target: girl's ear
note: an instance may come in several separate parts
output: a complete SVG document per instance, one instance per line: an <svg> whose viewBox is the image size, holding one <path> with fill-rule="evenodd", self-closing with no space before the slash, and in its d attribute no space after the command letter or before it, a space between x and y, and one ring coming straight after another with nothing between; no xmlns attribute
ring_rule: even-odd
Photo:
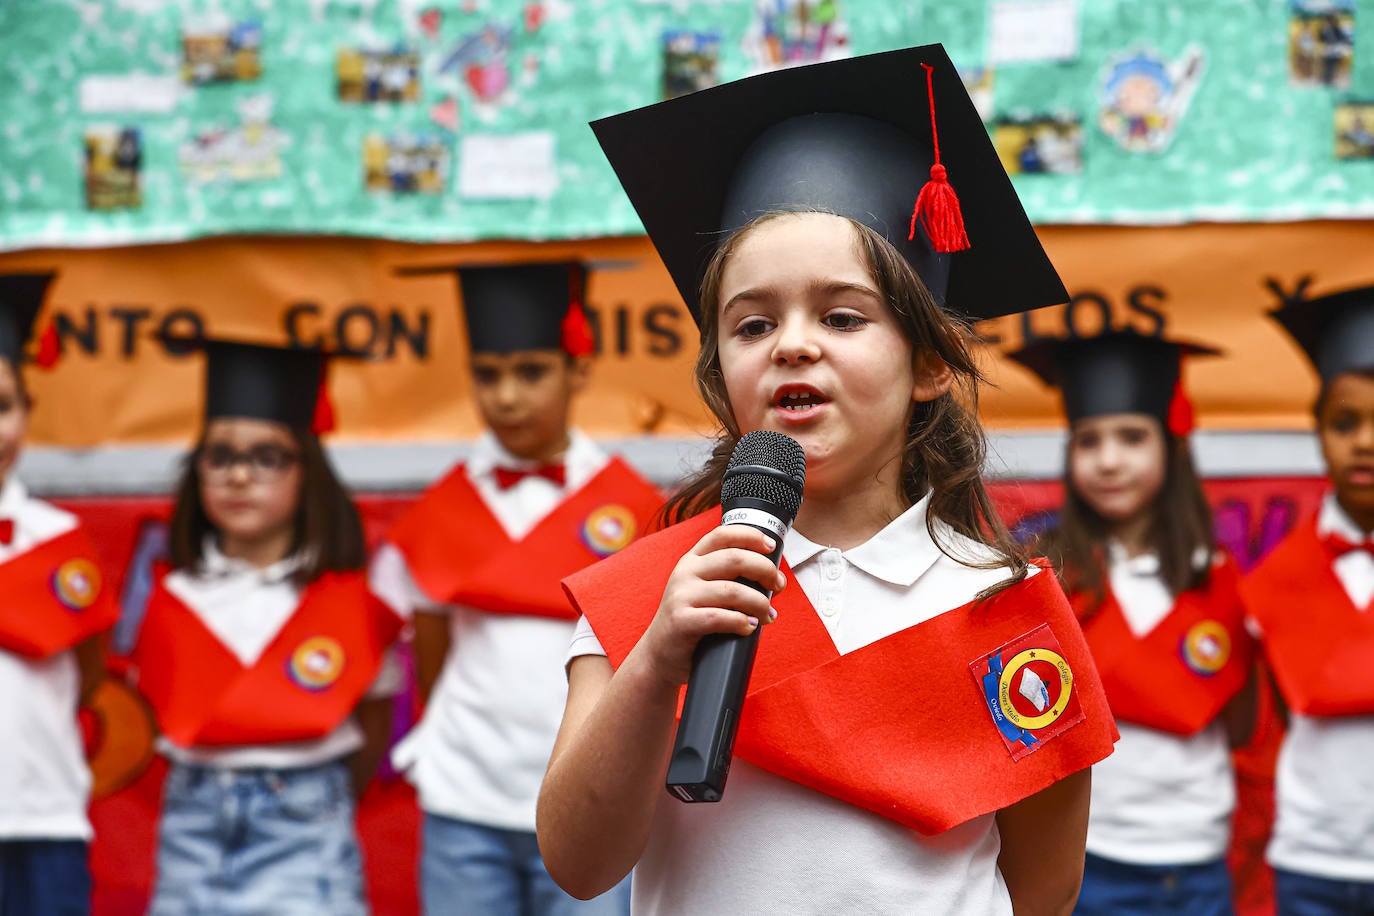
<svg viewBox="0 0 1374 916"><path fill-rule="evenodd" d="M915 359L912 399L917 402L927 402L935 400L949 391L954 381L954 373L947 363L931 350L922 350Z"/></svg>

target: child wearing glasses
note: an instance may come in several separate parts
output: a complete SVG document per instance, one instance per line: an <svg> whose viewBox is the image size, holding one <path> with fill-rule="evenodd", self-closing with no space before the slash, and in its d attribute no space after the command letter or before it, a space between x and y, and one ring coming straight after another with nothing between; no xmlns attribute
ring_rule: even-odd
<svg viewBox="0 0 1374 916"><path fill-rule="evenodd" d="M104 671L100 633L113 623L119 611L108 590L103 589L95 550L74 515L29 495L14 473L33 406L20 369L25 347L53 275L36 273L0 275L0 787L0 914L43 913L85 913L89 911L91 883L86 850L93 832L86 813L91 783L77 718L78 705L91 696Z"/></svg>
<svg viewBox="0 0 1374 916"><path fill-rule="evenodd" d="M401 603L375 594L364 572L364 541L359 515L325 456L318 434L327 429L321 352L217 341L204 343L207 372L204 428L179 483L171 526L171 570L160 577L148 602L135 653L140 687L157 713L163 753L170 759L159 832L154 913L362 913L367 911L353 804L379 761L389 736L391 699L401 688L399 671L386 663L388 648L402 627Z"/></svg>

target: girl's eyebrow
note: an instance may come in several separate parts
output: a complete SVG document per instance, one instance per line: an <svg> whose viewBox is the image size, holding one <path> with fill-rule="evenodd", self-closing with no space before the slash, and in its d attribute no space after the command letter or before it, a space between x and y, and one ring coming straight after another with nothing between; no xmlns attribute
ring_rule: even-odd
<svg viewBox="0 0 1374 916"><path fill-rule="evenodd" d="M808 283L807 294L813 296L831 296L846 292L857 292L879 301L883 299L882 295L869 285L848 281L817 279ZM747 302L775 298L777 294L773 287L754 287L743 290L731 297L721 309L721 317L725 317L733 306Z"/></svg>

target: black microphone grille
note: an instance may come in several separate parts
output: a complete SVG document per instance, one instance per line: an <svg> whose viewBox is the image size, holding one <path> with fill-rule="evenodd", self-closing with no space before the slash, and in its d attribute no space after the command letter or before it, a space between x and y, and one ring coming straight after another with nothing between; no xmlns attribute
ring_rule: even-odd
<svg viewBox="0 0 1374 916"><path fill-rule="evenodd" d="M744 435L734 447L722 486L722 505L728 505L741 498L763 501L776 507L789 525L800 506L806 473L806 460L802 447L788 436L768 430L759 430Z"/></svg>

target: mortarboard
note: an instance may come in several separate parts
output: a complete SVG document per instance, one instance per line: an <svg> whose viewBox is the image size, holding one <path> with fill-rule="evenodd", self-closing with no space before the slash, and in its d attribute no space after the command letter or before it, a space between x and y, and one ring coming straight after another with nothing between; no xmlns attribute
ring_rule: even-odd
<svg viewBox="0 0 1374 916"><path fill-rule="evenodd" d="M485 265L460 265L398 268L397 273L404 276L440 273L455 273L458 281L470 347L473 352L506 353L523 350L563 350L573 356L588 356L594 351L590 328L584 309L587 265L579 262L556 262Z"/></svg>
<svg viewBox="0 0 1374 916"><path fill-rule="evenodd" d="M1312 278L1304 278L1293 293L1286 294L1271 280L1269 286L1283 301L1283 305L1269 313L1300 346L1316 370L1323 384L1329 383L1335 376L1349 372L1365 372L1374 370L1374 286L1350 289L1315 298L1306 298L1305 292Z"/></svg>
<svg viewBox="0 0 1374 916"><path fill-rule="evenodd" d="M699 280L718 243L752 218L771 211L821 211L854 218L881 234L914 266L936 299L954 313L977 320L1063 303L1069 297L1026 216L960 76L939 44L765 73L593 122L593 130L687 305L699 323ZM958 202L948 200L951 185L958 192Z"/></svg>
<svg viewBox="0 0 1374 916"><path fill-rule="evenodd" d="M0 356L8 360L17 371L28 343L33 333L33 328L49 287L56 275L49 272L0 274ZM56 362L58 346L55 329L50 323L44 330L35 362L42 367L48 367Z"/></svg>
<svg viewBox="0 0 1374 916"><path fill-rule="evenodd" d="M1185 435L1192 431L1192 409L1181 386L1181 361L1184 356L1217 355L1220 351L1194 343L1144 335L1127 329L1087 338L1042 338L1007 356L1032 370L1044 383L1061 389L1065 413L1070 423L1088 417L1127 413L1152 415L1175 435Z"/></svg>

